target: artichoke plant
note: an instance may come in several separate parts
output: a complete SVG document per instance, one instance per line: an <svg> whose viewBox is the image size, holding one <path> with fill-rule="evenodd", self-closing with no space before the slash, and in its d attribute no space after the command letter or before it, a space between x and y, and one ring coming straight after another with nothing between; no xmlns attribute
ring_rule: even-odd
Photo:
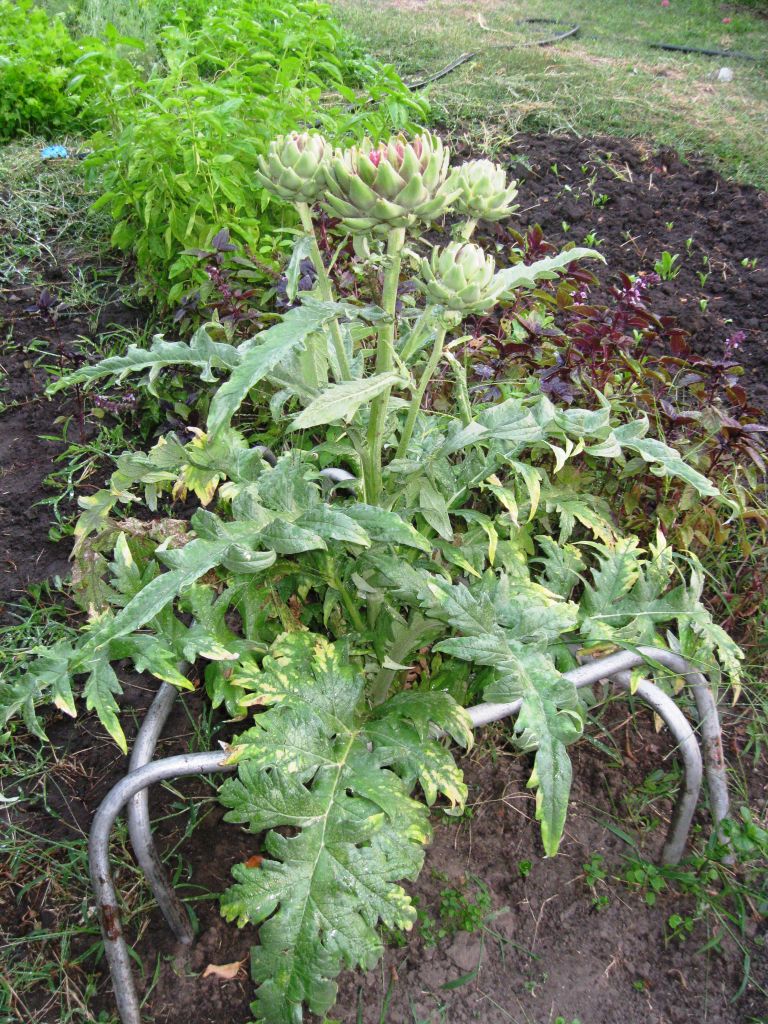
<svg viewBox="0 0 768 1024"><path fill-rule="evenodd" d="M495 260L478 245L466 242L452 242L442 249L434 249L430 260L422 259L420 268L421 286L428 302L440 305L447 309L465 313L482 313L492 308L504 288L504 284L495 273Z"/></svg>
<svg viewBox="0 0 768 1024"><path fill-rule="evenodd" d="M323 170L331 155L331 147L320 134L298 133L294 132L288 135L281 136L270 142L266 155L258 157L259 169L255 172L258 180L273 195L288 202L313 204L324 191L325 181Z"/></svg>
<svg viewBox="0 0 768 1024"><path fill-rule="evenodd" d="M440 140L427 132L407 141L402 135L376 145L368 138L358 146L336 152L324 169L326 181L325 205L331 214L340 217L349 230L358 233L383 228L407 228L418 220L428 222L446 211L457 193L457 189L446 189L449 155Z"/></svg>
<svg viewBox="0 0 768 1024"><path fill-rule="evenodd" d="M517 194L517 181L507 182L505 171L500 165L484 158L464 163L453 171L449 179L449 187L459 192L453 204L457 212L473 220L498 221L511 214L514 209L512 203Z"/></svg>

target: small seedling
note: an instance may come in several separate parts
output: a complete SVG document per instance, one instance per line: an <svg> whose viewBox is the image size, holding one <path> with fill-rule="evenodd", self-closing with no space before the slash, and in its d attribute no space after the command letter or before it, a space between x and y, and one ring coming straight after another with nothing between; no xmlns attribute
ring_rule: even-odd
<svg viewBox="0 0 768 1024"><path fill-rule="evenodd" d="M592 889L599 881L604 881L607 876L604 859L602 855L594 852L583 866L586 884Z"/></svg>
<svg viewBox="0 0 768 1024"><path fill-rule="evenodd" d="M707 281L709 276L709 272L698 271L697 274L701 286L704 287Z"/></svg>
<svg viewBox="0 0 768 1024"><path fill-rule="evenodd" d="M567 221L563 220L561 223L561 226L563 233L568 233L570 230L571 226Z"/></svg>
<svg viewBox="0 0 768 1024"><path fill-rule="evenodd" d="M692 251L694 241L692 237L689 237L685 243L686 251L689 255Z"/></svg>
<svg viewBox="0 0 768 1024"><path fill-rule="evenodd" d="M624 877L628 884L643 893L645 902L650 908L655 905L658 894L667 888L667 884L661 869L652 863L640 860L632 860L625 870Z"/></svg>
<svg viewBox="0 0 768 1024"><path fill-rule="evenodd" d="M706 313L708 309L709 300L705 298L699 299L699 306L701 313Z"/></svg>
<svg viewBox="0 0 768 1024"><path fill-rule="evenodd" d="M523 860L518 863L518 871L521 878L526 879L529 875L532 869L532 862L529 860Z"/></svg>
<svg viewBox="0 0 768 1024"><path fill-rule="evenodd" d="M678 913L674 913L667 918L667 926L670 931L668 938L672 940L676 939L680 941L685 941L692 933L694 925L694 919L690 916L682 916Z"/></svg>
<svg viewBox="0 0 768 1024"><path fill-rule="evenodd" d="M654 265L654 269L661 279L665 281L671 280L677 277L681 269L678 265L680 258L678 254L672 254L667 251L663 251L660 259Z"/></svg>
<svg viewBox="0 0 768 1024"><path fill-rule="evenodd" d="M603 244L603 240L599 239L596 233L593 231L584 236L584 245L594 248L597 248Z"/></svg>
<svg viewBox="0 0 768 1024"><path fill-rule="evenodd" d="M594 206L600 208L606 206L610 202L610 198L606 193L601 193L595 196L594 195L592 202Z"/></svg>
<svg viewBox="0 0 768 1024"><path fill-rule="evenodd" d="M757 257L751 258L745 258L741 260L741 266L752 270L756 269L757 265Z"/></svg>

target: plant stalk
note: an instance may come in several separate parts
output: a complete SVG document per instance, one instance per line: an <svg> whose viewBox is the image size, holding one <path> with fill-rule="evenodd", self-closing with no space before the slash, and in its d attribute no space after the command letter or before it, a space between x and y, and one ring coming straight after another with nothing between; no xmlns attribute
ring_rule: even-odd
<svg viewBox="0 0 768 1024"><path fill-rule="evenodd" d="M323 301L335 301L331 280L326 270L318 244L310 209L307 203L300 202L295 204L301 220L302 227L310 241L311 248L310 255L317 274L318 290ZM338 364L342 380L350 380L352 376L345 346L338 321L335 317L329 324L332 343Z"/></svg>
<svg viewBox="0 0 768 1024"><path fill-rule="evenodd" d="M399 282L405 233L405 228L394 228L389 231L387 247L388 261L384 276L382 299L382 306L387 316L378 333L376 363L376 374L391 371L394 366L394 347L397 293ZM382 453L387 413L391 389L388 389L372 401L368 432L368 455L365 485L367 503L377 504L381 496L382 484Z"/></svg>
<svg viewBox="0 0 768 1024"><path fill-rule="evenodd" d="M448 328L444 323L439 323L432 351L426 366L412 397L406 421L400 439L395 457L399 459L405 457L425 391L436 369L442 355L445 336Z"/></svg>

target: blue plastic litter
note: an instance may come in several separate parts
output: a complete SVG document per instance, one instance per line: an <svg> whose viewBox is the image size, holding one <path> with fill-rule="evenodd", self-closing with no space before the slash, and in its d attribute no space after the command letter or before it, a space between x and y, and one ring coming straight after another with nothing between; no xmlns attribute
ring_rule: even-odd
<svg viewBox="0 0 768 1024"><path fill-rule="evenodd" d="M61 159L69 158L70 154L67 148L61 145L53 145L42 148L41 155L42 160Z"/></svg>

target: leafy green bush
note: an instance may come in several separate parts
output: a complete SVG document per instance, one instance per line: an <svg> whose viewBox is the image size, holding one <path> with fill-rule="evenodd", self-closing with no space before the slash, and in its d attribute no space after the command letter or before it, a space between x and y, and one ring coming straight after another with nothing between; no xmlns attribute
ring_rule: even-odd
<svg viewBox="0 0 768 1024"><path fill-rule="evenodd" d="M99 117L99 99L107 73L118 64L125 65L108 46L91 39L75 42L62 22L49 16L29 0L0 0L0 141L7 141L24 132L54 135L66 131L92 128Z"/></svg>
<svg viewBox="0 0 768 1024"><path fill-rule="evenodd" d="M104 174L105 193L98 205L108 207L116 221L112 240L117 247L134 252L146 287L166 307L207 279L194 251L207 250L214 234L228 227L232 242L266 260L291 245L289 228L295 223L253 180L256 158L270 138L299 124L320 126L333 141L367 132L378 135L425 115L424 103L411 95L391 68L377 66L350 49L326 5L314 2L285 3L278 0L237 0L229 4L212 4L198 28L168 28L160 43L168 71L153 74L141 89L115 89L112 130L97 137L91 167Z"/></svg>
<svg viewBox="0 0 768 1024"><path fill-rule="evenodd" d="M335 1001L335 977L343 967L372 966L382 949L377 927L409 928L417 913L398 881L417 875L429 833L428 809L440 795L460 810L467 792L449 748L434 738L433 725L464 746L471 743L468 717L447 689L454 678L470 696L522 704L513 731L519 748L536 754L531 779L545 852L555 854L564 828L572 772L567 747L583 734L585 699L563 673L574 665L573 644L585 651L667 644L674 629L676 649L719 679L718 662L737 685L741 652L701 605L702 575L695 559L676 557L660 532L645 550L634 536L623 536L604 497L570 487L568 473L582 455L617 472L639 457L658 475L683 479L702 496L718 492L671 448L649 436L647 417L616 423L608 400L595 410L557 408L545 395L521 390L497 404L472 408L462 367L453 356L468 312L480 313L597 253L576 249L497 271L492 257L467 240L478 218L503 215L513 191L474 165L449 176L448 155L430 135L332 153L329 144L305 135L276 141L260 164L260 180L283 200L293 198L304 232L288 268L289 298L297 303L274 325L235 347L219 324L201 328L187 344L156 338L149 350L135 348L69 376L78 385L186 366L214 387L205 428L186 441L168 433L148 452L122 455L108 487L81 500L75 586L91 620L77 640L42 650L25 681L0 688L1 720L20 712L39 734L35 704L47 697L68 714L76 714L75 678L84 677L84 700L125 750L114 662L123 659L177 686L190 686L177 664L202 660L208 698L246 726L230 748L239 774L220 791L230 819L267 833L260 867L237 866L222 908L227 919L260 924L260 942L252 957L257 1021L301 1020L303 1004L323 1015ZM355 234L359 277L382 283L377 303L338 299L319 251L311 212L317 200L342 219L336 233ZM402 268L432 218L452 209L463 218L457 241L415 261L409 288L399 288ZM234 423L249 395L269 407L284 448L275 459ZM449 412L421 408L430 382L443 367L454 388ZM201 503L188 522L165 515L167 500L194 493ZM317 281L312 292L298 292L299 267L309 254ZM415 289L424 301L410 305L397 299Z"/></svg>

